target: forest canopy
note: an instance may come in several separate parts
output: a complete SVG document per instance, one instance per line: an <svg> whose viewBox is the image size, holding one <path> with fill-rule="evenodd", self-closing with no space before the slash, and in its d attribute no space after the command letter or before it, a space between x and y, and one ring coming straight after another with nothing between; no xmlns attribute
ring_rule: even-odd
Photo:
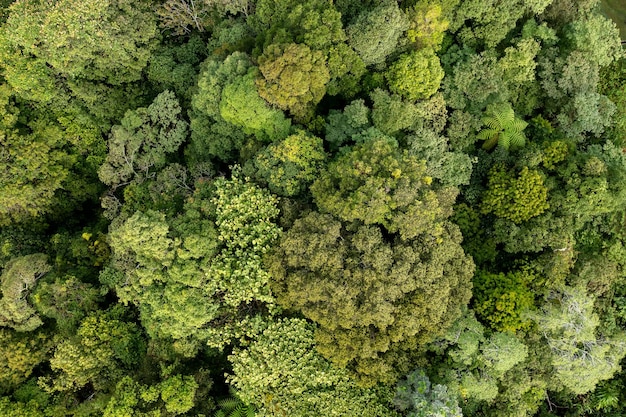
<svg viewBox="0 0 626 417"><path fill-rule="evenodd" d="M581 417L626 415L626 142L626 58L615 21L621 8L593 0L0 0L0 417L170 417L319 417Z"/></svg>

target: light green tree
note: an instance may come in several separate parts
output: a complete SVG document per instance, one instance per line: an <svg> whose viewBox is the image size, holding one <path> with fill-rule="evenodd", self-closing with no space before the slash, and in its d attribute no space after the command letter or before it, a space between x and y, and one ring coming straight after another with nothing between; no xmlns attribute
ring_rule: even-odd
<svg viewBox="0 0 626 417"><path fill-rule="evenodd" d="M142 324L153 338L169 339L196 347L201 340L221 349L233 339L252 331L267 310L275 311L275 301L269 289L269 275L260 261L281 232L272 220L278 215L276 197L235 175L230 181L220 177L213 184L198 182L195 192L179 212L169 216L153 210L135 213L110 232L110 242L114 257L111 268L105 270L101 278L114 288L122 303L136 303L141 314Z"/></svg>
<svg viewBox="0 0 626 417"><path fill-rule="evenodd" d="M594 300L582 289L570 287L566 287L558 291L553 292L544 305L539 313L532 315L552 352L551 363L556 373L556 378L566 389L575 394L582 394L592 391L600 381L612 378L614 374L620 370L620 361L626 354L626 337L621 333L604 336L598 334L599 318L593 311Z"/></svg>
<svg viewBox="0 0 626 417"><path fill-rule="evenodd" d="M106 184L115 187L125 184L135 179L139 180L150 175L151 171L164 167L167 161L167 155L175 152L187 137L188 125L181 117L181 108L174 94L168 90L157 96L149 107L127 112L120 125L116 125L112 128L108 143L109 152L98 172L100 179Z"/></svg>
<svg viewBox="0 0 626 417"><path fill-rule="evenodd" d="M403 54L399 59L391 64L386 73L386 77L389 83L389 87L392 92L400 95L412 101L429 98L438 90L441 82L444 77L444 70L441 68L439 60L432 49L427 48Z"/></svg>
<svg viewBox="0 0 626 417"><path fill-rule="evenodd" d="M31 331L43 324L37 313L29 303L27 299L28 293L32 290L35 285L37 280L51 269L47 262L47 255L41 254L36 254L28 255L13 259L6 265L0 277L0 290L2 294L0 301L0 326L6 326L22 332Z"/></svg>
<svg viewBox="0 0 626 417"><path fill-rule="evenodd" d="M394 412L387 407L392 395L390 388L376 387L368 389L360 388L350 379L345 371L337 368L315 351L314 326L301 319L280 319L270 325L254 339L242 346L234 349L229 358L233 366L232 374L228 375L228 382L234 386L239 397L246 403L256 405L259 409L258 416L290 415L296 417L306 417L316 415L360 415L370 417L396 416Z"/></svg>

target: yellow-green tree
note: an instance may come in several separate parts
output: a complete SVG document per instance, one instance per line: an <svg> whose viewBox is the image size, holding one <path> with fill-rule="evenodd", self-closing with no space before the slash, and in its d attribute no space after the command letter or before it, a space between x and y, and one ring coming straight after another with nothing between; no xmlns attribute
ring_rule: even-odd
<svg viewBox="0 0 626 417"><path fill-rule="evenodd" d="M257 84L259 95L271 104L288 111L298 119L305 121L311 118L313 109L326 93L326 86L330 80L330 74L327 67L325 55L319 51L312 50L306 45L293 43L284 45L276 44L269 45L259 59L259 68L262 76L257 79Z"/></svg>
<svg viewBox="0 0 626 417"><path fill-rule="evenodd" d="M488 187L482 197L481 212L485 214L490 213L502 218L508 219L516 223L520 223L540 215L550 207L547 198L547 188L544 184L543 178L539 171L525 167L516 176L513 171L507 170L503 164L496 164L491 168L488 178Z"/></svg>

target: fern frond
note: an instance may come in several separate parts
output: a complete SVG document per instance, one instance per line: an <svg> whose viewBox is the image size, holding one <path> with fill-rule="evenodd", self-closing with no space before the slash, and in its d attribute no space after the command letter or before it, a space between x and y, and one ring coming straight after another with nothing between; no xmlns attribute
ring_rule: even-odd
<svg viewBox="0 0 626 417"><path fill-rule="evenodd" d="M497 120L498 124L501 129L505 129L515 118L513 110L510 106L506 106L493 112L494 116Z"/></svg>
<svg viewBox="0 0 626 417"><path fill-rule="evenodd" d="M504 149L509 149L511 142L511 136L510 132L505 131L500 134L498 142L498 146Z"/></svg>
<svg viewBox="0 0 626 417"><path fill-rule="evenodd" d="M489 128L499 130L500 127L499 122L496 118L489 116L487 116L483 118L482 119L483 124L489 127Z"/></svg>
<svg viewBox="0 0 626 417"><path fill-rule="evenodd" d="M510 145L514 147L518 147L519 148L524 146L526 142L526 139L523 133L519 132L514 132L516 133L512 133L509 137Z"/></svg>
<svg viewBox="0 0 626 417"><path fill-rule="evenodd" d="M494 129L482 129L477 135L478 138L484 140L492 138L493 136L497 136L499 134L500 130Z"/></svg>
<svg viewBox="0 0 626 417"><path fill-rule="evenodd" d="M499 140L499 135L495 135L487 139L484 143L482 147L482 148L486 150L490 150L493 149L498 142Z"/></svg>
<svg viewBox="0 0 626 417"><path fill-rule="evenodd" d="M521 119L516 118L509 124L508 129L518 132L522 132L527 126L529 124Z"/></svg>
<svg viewBox="0 0 626 417"><path fill-rule="evenodd" d="M229 416L230 417L244 417L244 414L246 408L248 408L241 403L240 402L234 410L233 410Z"/></svg>
<svg viewBox="0 0 626 417"><path fill-rule="evenodd" d="M223 410L227 412L235 409L241 402L238 398L228 397L218 401L218 406Z"/></svg>

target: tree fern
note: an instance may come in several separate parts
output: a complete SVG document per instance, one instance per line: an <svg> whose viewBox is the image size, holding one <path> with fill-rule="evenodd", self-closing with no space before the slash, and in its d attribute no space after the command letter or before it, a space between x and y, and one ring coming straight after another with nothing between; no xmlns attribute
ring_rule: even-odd
<svg viewBox="0 0 626 417"><path fill-rule="evenodd" d="M214 417L255 417L256 413L255 407L252 405L248 405L244 404L241 400L235 397L229 397L218 401L218 406L221 408L215 413Z"/></svg>
<svg viewBox="0 0 626 417"><path fill-rule="evenodd" d="M522 119L516 118L512 107L508 104L492 105L487 108L487 114L482 120L486 128L480 131L477 136L480 139L485 141L482 147L486 150L491 150L497 145L505 149L514 148L519 148L525 146L526 138L523 132L527 125Z"/></svg>

